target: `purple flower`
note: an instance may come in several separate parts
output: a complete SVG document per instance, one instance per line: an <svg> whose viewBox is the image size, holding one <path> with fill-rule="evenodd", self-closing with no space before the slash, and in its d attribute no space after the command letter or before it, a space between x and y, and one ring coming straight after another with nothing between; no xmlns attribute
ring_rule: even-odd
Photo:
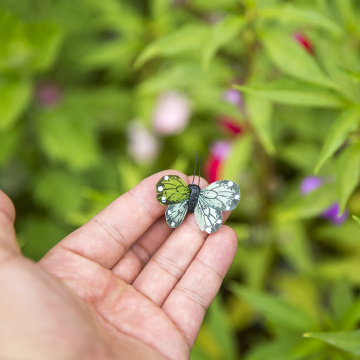
<svg viewBox="0 0 360 360"><path fill-rule="evenodd" d="M323 212L322 217L336 225L339 225L343 223L348 217L348 212L345 208L345 210L341 215L340 211L340 207L338 202L335 202L327 209Z"/></svg>
<svg viewBox="0 0 360 360"><path fill-rule="evenodd" d="M227 102L237 106L241 106L243 104L243 100L242 95L238 90L234 89L228 89L224 94L224 98Z"/></svg>
<svg viewBox="0 0 360 360"><path fill-rule="evenodd" d="M348 217L348 213L346 209L341 215L340 210L339 202L335 202L322 213L321 217L334 224L335 225L339 225L343 223ZM320 177L310 176L303 179L300 186L300 190L301 194L305 195L315 190L320 187L324 184L324 179Z"/></svg>
<svg viewBox="0 0 360 360"><path fill-rule="evenodd" d="M307 194L320 187L323 183L323 179L319 177L311 176L307 177L302 181L300 188L300 192L304 195Z"/></svg>
<svg viewBox="0 0 360 360"><path fill-rule="evenodd" d="M36 89L36 97L38 101L42 106L47 107L53 106L57 105L60 101L62 96L62 94L61 90L58 85L49 82L49 83L39 83Z"/></svg>

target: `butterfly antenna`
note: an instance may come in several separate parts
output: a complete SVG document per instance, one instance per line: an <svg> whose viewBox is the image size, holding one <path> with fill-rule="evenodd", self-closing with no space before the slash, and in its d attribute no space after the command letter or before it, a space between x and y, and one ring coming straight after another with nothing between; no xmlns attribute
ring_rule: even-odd
<svg viewBox="0 0 360 360"><path fill-rule="evenodd" d="M201 154L199 154L199 173L198 186L200 186L200 182L201 170Z"/></svg>
<svg viewBox="0 0 360 360"><path fill-rule="evenodd" d="M192 182L193 185L195 177L196 172L197 162L198 155L198 151L196 151L196 156L195 167L194 174Z"/></svg>

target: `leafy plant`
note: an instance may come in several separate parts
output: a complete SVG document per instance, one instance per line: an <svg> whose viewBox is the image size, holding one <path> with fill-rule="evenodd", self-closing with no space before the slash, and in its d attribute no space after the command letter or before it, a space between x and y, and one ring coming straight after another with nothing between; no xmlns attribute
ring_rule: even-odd
<svg viewBox="0 0 360 360"><path fill-rule="evenodd" d="M360 70L358 58L360 6L355 0L290 0L155 0L151 1L93 0L39 0L35 3L0 0L0 185L16 204L19 241L25 254L36 260L67 233L83 223L118 196L152 173L169 167L192 174L194 157L197 149L205 160L202 173L210 181L228 178L240 184L242 199L228 221L239 236L239 250L219 295L210 308L192 354L192 359L315 359L355 359L359 354L360 301L356 291L360 284L360 187Z"/></svg>

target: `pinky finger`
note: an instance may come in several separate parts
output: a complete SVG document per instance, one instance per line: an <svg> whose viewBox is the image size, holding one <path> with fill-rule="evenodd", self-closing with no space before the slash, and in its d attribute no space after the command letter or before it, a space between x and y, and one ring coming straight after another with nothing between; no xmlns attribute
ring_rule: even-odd
<svg viewBox="0 0 360 360"><path fill-rule="evenodd" d="M237 237L234 231L226 226L224 226L213 234L208 237L204 245L195 258L182 278L169 295L162 307L169 317L178 328L184 336L190 348L193 346L200 328L206 311L209 306L215 297L221 285L222 281L232 262L236 252L237 246Z"/></svg>

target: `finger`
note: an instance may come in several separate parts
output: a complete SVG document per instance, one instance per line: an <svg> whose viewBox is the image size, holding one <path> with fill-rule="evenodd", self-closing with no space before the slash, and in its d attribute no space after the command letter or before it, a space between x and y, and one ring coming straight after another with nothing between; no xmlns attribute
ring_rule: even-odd
<svg viewBox="0 0 360 360"><path fill-rule="evenodd" d="M15 232L13 224L15 219L15 210L14 206L12 202L6 194L0 190L0 260L9 255L9 252L13 254L19 254L20 252L16 239Z"/></svg>
<svg viewBox="0 0 360 360"><path fill-rule="evenodd" d="M134 242L124 255L115 265L111 270L116 275L120 277L124 281L129 284L132 284L135 279L139 274L152 256L160 247L173 231L167 224L164 216L161 216L135 243Z"/></svg>
<svg viewBox="0 0 360 360"><path fill-rule="evenodd" d="M192 347L199 331L206 311L220 288L222 281L232 262L236 252L238 241L235 232L227 226L224 226L208 237L204 245L182 278L177 284L166 300L162 307L164 311L185 337L190 348Z"/></svg>
<svg viewBox="0 0 360 360"><path fill-rule="evenodd" d="M188 214L182 225L173 232L162 246L150 260L133 283L133 286L140 292L149 298L158 305L161 306L175 285L181 278L209 235L205 232L201 231L197 224L193 214ZM201 188L206 187L206 182L202 179L201 184ZM229 213L224 213L224 222L229 215Z"/></svg>
<svg viewBox="0 0 360 360"><path fill-rule="evenodd" d="M155 194L155 187L158 180L163 176L167 174L174 174L186 179L185 175L175 170L166 170L153 175L144 180L128 192L117 199L83 226L68 236L53 248L45 257L42 261L46 261L50 257L54 260L59 260L59 254L65 249L80 255L97 263L109 269L113 267L116 263L125 253L130 246L164 213L166 208L157 202Z"/></svg>
<svg viewBox="0 0 360 360"><path fill-rule="evenodd" d="M169 227L165 220L165 216L162 216L134 243L119 261L112 269L114 273L127 283L131 284L136 278L150 259L165 241L173 231L173 229ZM186 184L189 184L190 177L184 180Z"/></svg>

